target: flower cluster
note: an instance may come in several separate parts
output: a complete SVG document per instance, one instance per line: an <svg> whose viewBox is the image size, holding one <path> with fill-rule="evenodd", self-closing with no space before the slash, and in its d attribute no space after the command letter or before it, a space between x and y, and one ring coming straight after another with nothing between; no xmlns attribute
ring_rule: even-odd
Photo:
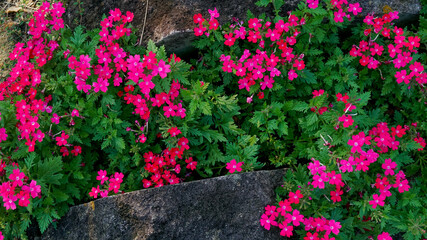
<svg viewBox="0 0 427 240"><path fill-rule="evenodd" d="M290 205L299 205L304 197L300 190L293 192L289 192L289 197L286 199L279 202L277 207L269 205L265 207L265 213L261 216L260 223L265 229L270 230L271 226L277 226L281 229L280 236L292 237L294 228L304 224L304 229L307 233L305 239L320 239L324 240L329 239L336 239L330 235L332 233L338 236L341 223L334 220L331 220L321 217L320 218L306 217L300 213L301 212ZM280 224L278 219L284 219Z"/></svg>
<svg viewBox="0 0 427 240"><path fill-rule="evenodd" d="M201 36L204 34L209 37L211 31L213 30L217 30L219 27L219 23L217 19L219 16L219 14L216 8L213 10L209 9L210 19L208 20L204 19L202 15L200 13L193 16L193 20L195 24L199 24L197 25L199 26L194 28L194 32L195 36Z"/></svg>
<svg viewBox="0 0 427 240"><path fill-rule="evenodd" d="M151 106L162 108L166 117L176 116L184 118L187 111L183 108L181 103L174 103L174 100L178 97L181 86L177 80L172 82L169 93L164 92L150 96L151 91L155 86L153 80L157 75L162 79L167 77L167 75L171 70L171 65L167 64L164 60L158 60L156 54L151 51L146 55L130 55L116 42L126 34L130 34L130 29L123 26L133 20L133 14L129 12L122 14L119 9L110 10L110 16L101 22L102 31L100 32L102 45L95 50L97 58L97 64L93 67L91 64L92 59L87 55L80 55L78 61L75 56L70 56L67 54L70 69L75 70L71 73L75 74L75 82L78 91L82 91L88 94L102 92L107 92L109 86L112 80L114 87L121 87L126 80L124 89L125 94L121 91L118 92L118 96L123 98L127 104L132 104L135 108L134 114L138 115L142 119L148 121L150 114ZM139 142L143 143L147 140L144 134L146 123L142 128L136 120L140 133L138 137ZM181 59L171 55L168 62L174 64L181 61ZM94 75L97 76L96 80L90 84L86 82L92 74L92 67Z"/></svg>
<svg viewBox="0 0 427 240"><path fill-rule="evenodd" d="M120 186L123 181L124 174L122 173L116 172L108 178L106 170L99 170L96 179L100 181L101 186L105 186L101 189L99 184L96 188L94 186L89 194L89 196L90 196L96 199L98 196L98 194L103 198L108 196L110 192L118 193L120 189Z"/></svg>
<svg viewBox="0 0 427 240"><path fill-rule="evenodd" d="M16 210L16 201L18 201L18 205L23 207L27 207L30 203L30 196L32 198L41 197L41 186L34 180L28 183L29 180L27 176L16 167L9 176L9 181L3 182L0 186L0 195L3 199L4 204L3 205L8 211L9 209ZM0 173L2 172L5 165L4 162L2 165L2 160L0 160Z"/></svg>
<svg viewBox="0 0 427 240"><path fill-rule="evenodd" d="M166 185L174 185L182 181L176 175L181 173L181 164L177 161L183 160L185 150L189 150L190 148L188 144L189 143L187 138L183 137L178 138L177 136L181 134L181 132L177 127L173 127L168 130L168 132L173 138L176 143L176 147L163 150L162 154L155 154L152 152L145 153L143 156L146 164L144 168L152 176L148 179L143 179L142 182L144 188L148 188L154 185L154 187L160 187ZM185 160L186 168L192 171L196 169L198 163L191 158L193 157L189 157Z"/></svg>
<svg viewBox="0 0 427 240"><path fill-rule="evenodd" d="M344 21L344 18L347 18L350 22L351 18L351 17L349 13L351 13L355 16L362 12L362 8L361 8L359 3L350 4L349 5L347 0L332 0L330 1L332 8L335 22L340 23ZM319 5L319 0L307 0L308 7L314 9L318 7Z"/></svg>
<svg viewBox="0 0 427 240"><path fill-rule="evenodd" d="M396 80L399 84L403 82L408 85L410 84L411 80L415 80L418 84L422 86L427 83L427 74L424 70L425 66L421 63L413 60L412 54L417 53L417 49L420 45L420 38L417 36L404 36L405 34L404 30L396 26L392 27L391 23L394 19L398 19L398 12L393 12L382 15L382 17L376 17L369 15L365 17L364 22L370 27L364 30L364 34L370 37L368 41L361 40L358 46L354 45L349 54L354 57L360 57L359 62L361 66L366 66L370 69L376 69L382 64L389 64L393 63L395 69L399 69L404 68L409 65L409 69L403 69L396 72L395 76ZM388 40L389 44L382 45L374 41L381 35ZM373 40L371 36L373 31L377 35ZM388 54L384 51L387 49Z"/></svg>
<svg viewBox="0 0 427 240"><path fill-rule="evenodd" d="M305 24L305 18L300 19L291 13L286 23L281 19L274 24L268 21L262 23L263 19L253 18L248 21L247 26L240 25L232 25L224 35L225 40L224 44L231 47L235 44L238 39L246 40L250 43L256 44L266 51L257 50L254 53L246 48L241 56L222 55L220 59L223 65L222 70L225 72L233 73L240 78L238 82L240 89L245 89L249 92L252 86L258 81L261 91L267 88L271 89L275 81L275 77L279 78L286 69L286 65L288 69L288 80L292 80L298 77L296 70L302 70L306 67L302 55L298 56L294 54L292 46L297 43L297 37L300 32L299 27ZM194 19L201 17L198 13ZM195 32L196 36L201 36L201 34ZM276 46L280 51L276 52ZM269 45L270 49L264 48ZM258 98L262 99L263 94ZM198 23L203 25L203 22Z"/></svg>
<svg viewBox="0 0 427 240"><path fill-rule="evenodd" d="M54 52L60 45L54 40L49 40L48 35L63 28L63 20L60 18L65 11L61 3L55 3L51 5L49 2L44 2L40 8L34 12L34 16L29 23L29 34L33 36L26 44L22 43L17 43L14 49L9 56L10 60L16 60L17 62L10 72L10 77L5 81L0 83L0 101L2 101L7 97L11 97L12 94L26 94L26 99L14 102L16 109L16 117L19 121L17 127L20 133L20 140L25 139L30 152L34 151L35 142L43 140L45 134L39 129L40 125L38 122L39 118L39 112L49 112L52 108L47 105L52 98L51 96L47 96L42 99L36 99L37 91L35 88L42 82L40 68L52 59ZM0 141L4 140L7 136L3 130L0 130Z"/></svg>

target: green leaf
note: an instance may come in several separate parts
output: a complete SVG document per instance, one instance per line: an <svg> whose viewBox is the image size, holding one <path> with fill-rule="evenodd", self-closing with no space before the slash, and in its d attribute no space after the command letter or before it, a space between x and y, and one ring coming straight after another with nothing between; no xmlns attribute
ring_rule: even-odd
<svg viewBox="0 0 427 240"><path fill-rule="evenodd" d="M59 185L60 183L60 179L62 178L63 174L58 173L61 172L63 166L62 159L59 155L58 157L52 157L45 161L41 161L38 163L37 172L38 180L40 181L37 181L42 187L47 185L45 184L50 184Z"/></svg>
<svg viewBox="0 0 427 240"><path fill-rule="evenodd" d="M294 104L293 108L291 109L293 110L302 112L306 112L308 110L309 106L307 103L300 101L296 101Z"/></svg>
<svg viewBox="0 0 427 240"><path fill-rule="evenodd" d="M53 219L51 215L48 213L42 213L37 216L37 221L39 224L39 226L41 233L45 233L44 232L48 227L50 223L51 223Z"/></svg>
<svg viewBox="0 0 427 240"><path fill-rule="evenodd" d="M260 7L266 7L270 2L270 0L260 0L256 2L255 1L255 5L259 6Z"/></svg>
<svg viewBox="0 0 427 240"><path fill-rule="evenodd" d="M66 201L69 197L68 195L61 191L57 189L56 189L52 192L52 196L55 198L56 202L57 203Z"/></svg>
<svg viewBox="0 0 427 240"><path fill-rule="evenodd" d="M121 137L117 138L114 138L114 144L117 150L120 152L125 149L126 145L125 147L125 142L123 138Z"/></svg>
<svg viewBox="0 0 427 240"><path fill-rule="evenodd" d="M27 168L27 170L31 172L30 170L34 165L34 161L37 155L35 152L30 152L32 153L29 153L27 158L25 160L25 165Z"/></svg>
<svg viewBox="0 0 427 240"><path fill-rule="evenodd" d="M80 24L80 26L76 27L74 33L74 34L70 39L71 41L75 46L77 48L83 44L83 43L86 39L88 35L85 33L83 33L83 28Z"/></svg>
<svg viewBox="0 0 427 240"><path fill-rule="evenodd" d="M288 135L288 126L287 122L284 121L279 123L278 132L280 136Z"/></svg>
<svg viewBox="0 0 427 240"><path fill-rule="evenodd" d="M200 102L199 107L199 108L202 112L203 114L211 116L209 115L212 115L211 107L209 103L207 102Z"/></svg>

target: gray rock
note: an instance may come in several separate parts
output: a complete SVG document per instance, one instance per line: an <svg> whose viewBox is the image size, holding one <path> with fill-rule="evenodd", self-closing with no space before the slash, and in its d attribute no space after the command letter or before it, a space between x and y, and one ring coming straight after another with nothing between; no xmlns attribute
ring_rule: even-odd
<svg viewBox="0 0 427 240"><path fill-rule="evenodd" d="M141 35L143 27L144 28L143 44L147 43L150 38L160 45L165 45L168 52L175 52L180 56L191 51L191 40L194 39L193 29L195 25L193 22L193 15L197 13L201 13L207 18L209 15L207 10L217 8L220 14L219 23L231 22L233 17L240 19L245 19L247 10L251 10L256 16L264 12L271 17L273 9L257 7L254 0L213 0L209 1L205 0L70 0L64 17L67 24L71 26L75 26L81 24L91 28L98 27L103 14L109 15L109 9L119 8L124 12L129 11L133 12L135 16L133 24L137 30L136 34ZM419 0L360 0L361 5L364 10L363 14L373 13L382 14L386 6L401 13L401 21L406 22L414 18L420 11L421 5ZM284 12L294 9L300 1L298 0L285 0L286 3L282 10ZM145 29L143 26L145 17L146 17ZM146 7L148 1L148 10Z"/></svg>
<svg viewBox="0 0 427 240"><path fill-rule="evenodd" d="M275 203L275 196L274 189L281 184L285 170L261 171L237 174L151 189L141 190L105 198L71 208L67 215L59 221L56 229L50 226L41 239L73 239L98 239L102 240L115 239L144 239L148 240L161 239L185 239L204 240L225 239L229 240L248 239L255 240L260 239L283 239L275 226L270 232L260 226L259 220L264 210L264 206Z"/></svg>

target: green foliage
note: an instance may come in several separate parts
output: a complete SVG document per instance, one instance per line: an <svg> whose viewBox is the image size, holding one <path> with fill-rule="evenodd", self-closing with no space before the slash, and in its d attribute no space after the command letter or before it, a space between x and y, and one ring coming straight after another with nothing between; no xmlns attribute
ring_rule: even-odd
<svg viewBox="0 0 427 240"><path fill-rule="evenodd" d="M107 91L93 91L99 77L92 71L85 81L93 88L88 95L76 87L76 70L69 67L70 61L63 57L66 50L80 62L79 56L84 55L92 59L93 68L100 72L99 57L100 45L104 43L99 29L88 30L81 26L73 30L67 28L42 36L49 40L55 40L59 45L46 65L34 68L40 70L42 83L25 87L25 94L13 93L13 99L1 93L0 109L1 115L0 128L6 128L7 140L0 140L0 159L8 165L0 170L0 183L6 182L18 163L21 171L31 180L35 180L41 187L40 197L34 198L27 207L20 207L13 211L0 208L0 229L7 238L25 238L25 232L32 220L37 222L41 232L45 231L51 223L65 215L70 206L89 201L89 190L99 183L95 180L98 170L105 169L109 173L120 172L125 175L121 188L130 191L143 188L142 180L152 180L146 153L150 152L165 159L168 151L174 151L181 137L187 139L190 149L173 158L180 164L179 168L167 169L184 181L227 174L226 164L233 159L243 163L243 171L288 167L282 187L276 189L278 203L287 198L289 193L299 189L304 196L299 205L291 205L307 217L322 217L339 221L342 227L336 239L363 239L386 232L393 236L403 235L404 240L426 238L427 195L424 187L427 170L427 162L422 140L426 135L426 88L412 80L411 85L396 82L396 70L387 53L387 44L394 44L393 39L375 35L365 36L366 25L350 25L350 21L334 22L334 9L329 1L325 1L316 8L309 8L303 0L292 13L296 23L280 34L281 44L266 35L281 20L288 24L290 16L282 11L285 0L259 0L255 4L261 7L272 7L274 14L273 20L247 11L247 20L243 24L247 32L244 39L236 37L234 44L224 44L228 33L235 34L241 24L222 24L218 30L209 29L208 22L201 23L210 34L200 36L193 44L198 50L199 57L186 62L168 54L165 48L149 41L146 48L138 46L139 37L133 34L114 40L130 56L140 56L141 74L152 74L151 66L143 59L154 53L154 62L163 61L171 70L165 78L155 74L149 79L155 86L146 94L142 94L143 83L132 80L129 71L118 71L114 62L107 64L112 72ZM39 127L45 135L43 142L36 142L34 152L30 151L18 128L21 124L17 116L16 102L25 101L31 106L27 91L33 86L37 91L35 99L43 99L50 108L37 113ZM373 209L369 203L377 189L371 187L376 181L376 174L385 174L381 165L390 158L406 176L411 188L403 193L393 188L384 206ZM342 173L344 195L341 202L332 202L330 192L337 189L332 185L312 190L313 175L306 170L311 158L317 160L330 172ZM360 161L362 153L351 149L350 140L361 132L371 138L369 144L364 144L363 151L373 150L381 155L364 171L345 172L340 167L340 161L353 157ZM385 46L383 56L374 56L382 62L376 70L361 66L357 57L348 54L361 40ZM405 30L405 37L417 35L421 38L419 51L413 53L410 65L416 61L424 63L426 59L426 6L421 11L418 29ZM249 32L248 19L260 18L262 43L248 41ZM399 143L396 148L379 146L380 128L386 124L390 138ZM249 53L249 58L259 57L256 64L264 71L262 77L254 77L255 72L245 66L244 54ZM179 105L185 110L185 117L168 117L163 107ZM136 98L144 99L149 116L137 113ZM153 101L164 92L170 102L154 107ZM56 138L63 133L69 136L67 146L58 146ZM271 85L264 83L272 71L272 67L281 74L273 77ZM74 146L82 147L82 154L64 153L63 147L71 151ZM246 76L236 76L238 64L245 67ZM394 136L397 125L406 130L405 136ZM273 55L281 59L274 66L266 63ZM179 94L172 99L173 91L171 85L179 83ZM182 132L174 138L169 130L175 126ZM117 74L124 82L117 87L112 83ZM196 172L190 174L190 160L197 162ZM52 123L53 112L60 116L59 124ZM295 226L295 233L304 238L305 231ZM231 69L226 70L226 57L233 62ZM341 117L351 118L352 124L345 125ZM72 109L78 109L80 117L71 116ZM295 79L290 79L291 69L298 75ZM396 183L396 176L387 176L392 183ZM338 99L338 94L349 97L344 101ZM242 85L245 77L250 87ZM304 67L297 66L298 61L303 61ZM271 27L266 27L265 22L271 22ZM141 144L141 135L147 139ZM294 55L286 60L286 54Z"/></svg>

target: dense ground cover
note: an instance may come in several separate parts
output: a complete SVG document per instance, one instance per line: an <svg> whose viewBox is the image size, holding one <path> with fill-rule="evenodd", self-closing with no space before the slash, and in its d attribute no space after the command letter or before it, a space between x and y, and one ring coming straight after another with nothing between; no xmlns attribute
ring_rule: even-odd
<svg viewBox="0 0 427 240"><path fill-rule="evenodd" d="M146 48L137 45L139 39L132 30L133 13L114 9L102 20L98 29L89 30L79 27L73 30L64 27L62 17L64 9L61 3L43 3L29 22L28 41L17 43L10 56L11 73L0 82L0 195L4 203L0 210L0 238L26 238L25 232L31 222L37 222L41 232L66 213L71 205L122 192L177 183L184 181L264 168L290 167L281 188L277 189L277 203L270 203L259 222L264 228L279 227L283 236L297 235L305 239L388 239L392 236L402 236L406 239L420 239L426 236L427 197L424 187L426 174L426 83L426 8L422 10L418 26L395 26L392 22L400 16L392 9L381 16L367 15L360 23L352 23L353 18L362 11L358 3L350 4L345 1L302 1L296 10L286 14L280 11L283 1L257 1L260 6L273 5L275 16L255 16L249 12L246 20L237 20L232 23L218 23L218 9L210 10L208 15L196 14L194 33L198 38L194 44L200 56L187 62L150 42Z"/></svg>

